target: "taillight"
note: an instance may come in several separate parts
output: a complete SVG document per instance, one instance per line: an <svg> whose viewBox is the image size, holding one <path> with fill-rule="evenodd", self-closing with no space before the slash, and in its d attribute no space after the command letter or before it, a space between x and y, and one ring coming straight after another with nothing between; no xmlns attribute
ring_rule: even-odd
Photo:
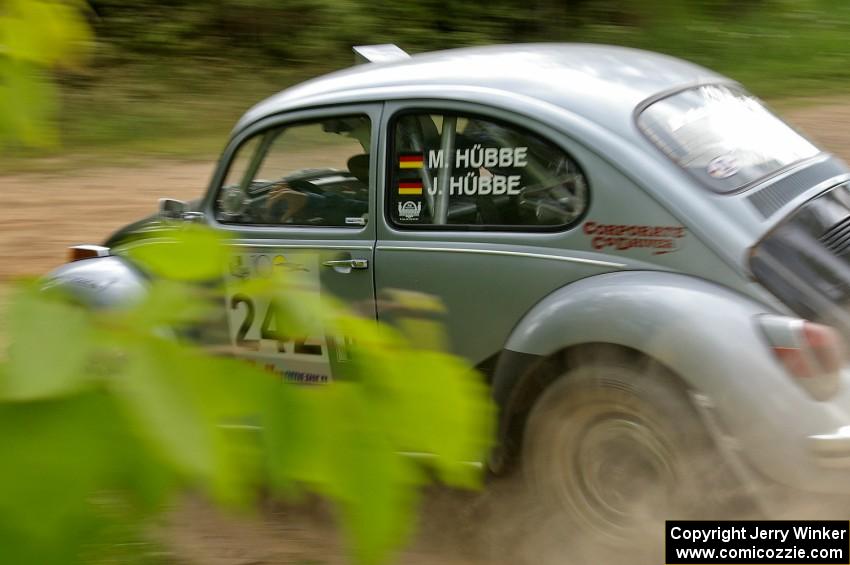
<svg viewBox="0 0 850 565"><path fill-rule="evenodd" d="M839 389L839 375L845 359L842 337L832 327L803 320L777 316L761 316L760 321L773 351L777 358L802 387L817 400L825 400L832 397Z"/></svg>
<svg viewBox="0 0 850 565"><path fill-rule="evenodd" d="M832 328L824 325L810 322L803 322L803 335L814 357L821 372L837 372L841 369L844 359L844 351L842 339L839 333Z"/></svg>
<svg viewBox="0 0 850 565"><path fill-rule="evenodd" d="M68 258L69 262L79 261L80 260L99 257L104 257L109 255L109 248L101 246L85 244L87 245L77 245L69 248L69 254Z"/></svg>

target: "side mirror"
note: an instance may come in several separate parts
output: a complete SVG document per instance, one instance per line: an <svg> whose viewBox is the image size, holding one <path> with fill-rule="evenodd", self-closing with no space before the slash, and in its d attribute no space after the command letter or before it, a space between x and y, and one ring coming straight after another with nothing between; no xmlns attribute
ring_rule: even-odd
<svg viewBox="0 0 850 565"><path fill-rule="evenodd" d="M159 201L159 216L164 219L177 220L183 219L188 209L187 204L183 201L169 198L161 198Z"/></svg>

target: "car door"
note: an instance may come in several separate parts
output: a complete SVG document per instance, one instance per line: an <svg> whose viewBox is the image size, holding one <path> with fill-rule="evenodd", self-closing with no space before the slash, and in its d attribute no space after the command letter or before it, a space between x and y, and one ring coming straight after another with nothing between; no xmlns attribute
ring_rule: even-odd
<svg viewBox="0 0 850 565"><path fill-rule="evenodd" d="M453 350L478 366L501 351L512 328L535 303L554 290L577 279L621 267L607 256L593 252L579 226L589 208L592 184L584 173L592 155L552 129L492 108L466 103L417 100L387 104L383 116L388 135L386 191L380 204L384 211L378 229L376 285L379 296L388 289L413 289L439 298L447 310L447 327ZM379 300L378 320L389 319L393 313L382 311Z"/></svg>
<svg viewBox="0 0 850 565"><path fill-rule="evenodd" d="M381 113L380 104L348 106L297 112L267 118L238 134L228 147L205 205L205 214L213 226L231 236L234 254L226 276L225 308L230 342L238 355L252 360L292 382L317 383L329 382L347 360L344 336L332 336L317 317L301 335L286 335L285 327L278 328L273 298L244 291L243 280L279 275L287 277L300 302L316 300L315 306L333 296L365 317L375 319L373 266L375 237L375 201L377 132Z"/></svg>

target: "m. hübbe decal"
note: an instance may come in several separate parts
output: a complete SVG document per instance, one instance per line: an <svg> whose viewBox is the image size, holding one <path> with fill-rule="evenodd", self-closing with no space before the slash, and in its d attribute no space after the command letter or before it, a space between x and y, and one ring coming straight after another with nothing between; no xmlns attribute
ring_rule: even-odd
<svg viewBox="0 0 850 565"><path fill-rule="evenodd" d="M583 231L587 236L592 236L591 243L594 250L600 250L611 248L621 251L638 248L651 249L655 255L670 253L678 250L677 240L684 238L687 232L685 228L681 226L622 225L618 224L603 224L593 221L587 221L583 226Z"/></svg>

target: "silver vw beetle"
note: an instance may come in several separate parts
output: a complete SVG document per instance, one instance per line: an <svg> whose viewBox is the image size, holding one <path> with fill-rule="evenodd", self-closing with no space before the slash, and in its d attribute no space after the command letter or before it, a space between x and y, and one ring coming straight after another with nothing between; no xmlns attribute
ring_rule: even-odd
<svg viewBox="0 0 850 565"><path fill-rule="evenodd" d="M850 494L850 385L843 345L850 332L850 168L785 124L736 82L695 65L663 55L610 46L553 44L472 48L410 56L392 45L355 48L365 63L288 89L252 107L236 125L204 198L195 203L163 200L159 214L124 229L101 246L78 247L78 258L49 276L95 306L118 305L145 292L146 280L121 256L121 238L160 218L201 222L230 235L239 255L225 277L247 277L269 267L299 270L316 292L327 292L366 309L379 322L390 316L376 297L387 289L412 289L439 297L446 307L452 348L487 375L500 410L499 445L488 463L494 473L506 473L520 461L546 506L600 534L616 538L634 531L645 515L641 505L689 514L688 494L731 483L760 505L777 504L777 492L803 493L807 496ZM345 359L320 335L283 351L263 344L261 298L227 296L225 304L233 345L296 382L326 382ZM707 513L708 497L700 497L698 507Z"/></svg>

